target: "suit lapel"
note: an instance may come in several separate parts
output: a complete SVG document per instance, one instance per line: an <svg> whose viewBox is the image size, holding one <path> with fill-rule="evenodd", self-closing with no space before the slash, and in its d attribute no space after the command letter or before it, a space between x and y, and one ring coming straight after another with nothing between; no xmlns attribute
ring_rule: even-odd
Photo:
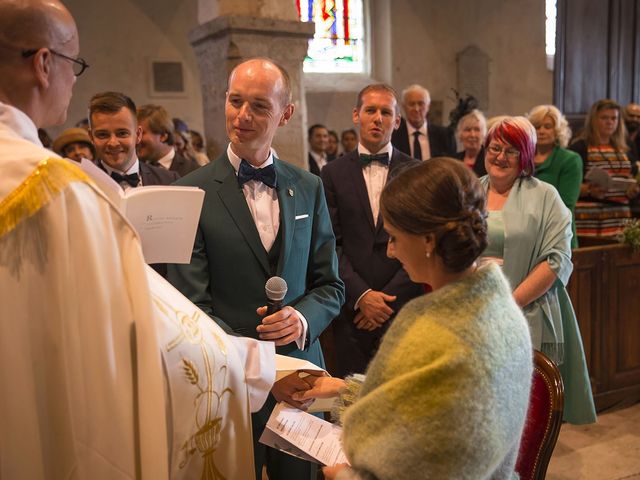
<svg viewBox="0 0 640 480"><path fill-rule="evenodd" d="M214 173L214 180L220 184L218 194L222 202L239 230L266 273L268 276L270 270L266 253L261 241L256 227L242 190L239 186L235 173L226 155L215 161L220 163Z"/></svg>
<svg viewBox="0 0 640 480"><path fill-rule="evenodd" d="M401 166L402 162L400 155L397 153L400 151L393 147L390 158L389 169L385 185L392 179L395 173L395 170ZM375 230L377 235L383 232L383 222L379 220L376 224Z"/></svg>
<svg viewBox="0 0 640 480"><path fill-rule="evenodd" d="M280 255L277 268L277 275L281 276L284 267L287 263L292 245L295 226L296 204L296 187L294 179L291 173L283 167L282 162L274 157L274 161L277 174L277 185L276 190L279 203L280 215L280 227L282 230L282 242Z"/></svg>
<svg viewBox="0 0 640 480"><path fill-rule="evenodd" d="M157 184L152 177L152 173L147 165L143 162L139 160L139 170L142 186L145 186Z"/></svg>
<svg viewBox="0 0 640 480"><path fill-rule="evenodd" d="M349 169L351 177L351 183L354 187L358 198L362 205L363 210L372 230L375 230L375 220L372 212L367 189L363 174L361 162L360 164L358 150L350 153L349 162Z"/></svg>

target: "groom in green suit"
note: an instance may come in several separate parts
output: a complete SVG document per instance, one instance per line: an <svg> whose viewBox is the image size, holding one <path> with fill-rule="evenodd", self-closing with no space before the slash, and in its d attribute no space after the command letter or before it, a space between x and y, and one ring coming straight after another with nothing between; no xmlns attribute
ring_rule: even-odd
<svg viewBox="0 0 640 480"><path fill-rule="evenodd" d="M226 152L213 162L183 177L176 184L198 186L206 192L190 265L169 265L169 279L180 291L230 333L274 342L278 353L309 360L320 366L325 366L318 337L339 312L344 300L344 285L339 278L334 236L321 182L318 177L278 159L272 154L271 143L278 127L286 124L294 113L289 76L281 67L266 59L253 59L238 65L229 77L225 108L226 128L230 143ZM277 382L261 411L253 415L254 449L257 479L261 478L262 466L266 464L270 480L315 479L315 467L311 464L257 443L277 399L299 406L290 396L308 386L294 375L290 382ZM266 316L265 282L276 275L286 280L288 287L283 309Z"/></svg>

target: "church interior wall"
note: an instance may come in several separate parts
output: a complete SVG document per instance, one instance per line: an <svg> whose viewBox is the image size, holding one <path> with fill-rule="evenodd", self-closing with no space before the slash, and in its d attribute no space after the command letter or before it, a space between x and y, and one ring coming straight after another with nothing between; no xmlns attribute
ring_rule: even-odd
<svg viewBox="0 0 640 480"><path fill-rule="evenodd" d="M456 55L468 46L475 45L489 56L488 103L485 113L489 116L500 114L521 115L537 104L553 102L553 72L546 68L544 2L536 0L485 0L481 2L466 0L451 0L447 2L426 2L419 0L394 0L391 4L391 82L393 87L399 90L412 83L422 84L430 90L434 109L442 112L442 119L437 116L434 121L448 123L448 112L456 105L452 88L458 88ZM315 91L307 94L309 124L324 123L331 128L339 130L351 127L351 112L357 90L349 92ZM376 7L376 0L372 0L372 8Z"/></svg>
<svg viewBox="0 0 640 480"><path fill-rule="evenodd" d="M544 47L544 3L537 0L504 0L429 2L418 0L370 0L372 31L385 31L391 48L379 48L371 54L375 74L350 90L330 91L314 88L307 91L308 124L323 123L338 131L352 127L351 113L358 89L370 81L389 81L399 90L411 83L421 83L431 90L436 123L447 122L448 112L454 105L453 88L457 87L456 54L473 44L489 56L488 100L487 114L522 114L535 104L552 102L553 73L547 69ZM108 89L126 92L139 104L156 103L164 105L172 115L182 118L194 129L203 131L202 96L195 54L188 40L188 33L198 24L198 3L193 0L119 0L91 2L66 0L67 6L77 19L81 42L81 53L92 66L76 83L66 128L84 116L91 94ZM184 71L185 91L183 95L155 96L150 91L149 64L150 60L182 61ZM387 24L379 26L381 4ZM385 59L375 59L377 50L383 52ZM51 130L55 136L59 128Z"/></svg>
<svg viewBox="0 0 640 480"><path fill-rule="evenodd" d="M195 53L188 39L188 34L197 24L197 2L193 0L112 0L106 1L62 0L76 19L80 37L81 55L91 66L76 82L65 128L71 126L81 118L86 117L88 104L92 95L100 91L111 90L120 91L132 97L137 105L156 103L165 106L172 116L183 118L193 130L202 131L203 121L202 96ZM179 62L183 63L184 94L154 95L150 87L150 69L149 64L150 60ZM49 130L56 134L61 128Z"/></svg>

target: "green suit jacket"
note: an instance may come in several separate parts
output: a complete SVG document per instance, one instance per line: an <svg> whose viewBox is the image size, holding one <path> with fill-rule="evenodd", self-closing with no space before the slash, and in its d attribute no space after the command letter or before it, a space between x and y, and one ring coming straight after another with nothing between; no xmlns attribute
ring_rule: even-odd
<svg viewBox="0 0 640 480"><path fill-rule="evenodd" d="M226 153L213 162L180 179L176 184L196 186L206 191L190 264L169 265L168 277L170 282L228 332L257 339L256 327L262 322L255 309L267 303L264 285L271 275L267 256L236 175ZM308 322L307 341L303 352L293 343L277 348L278 353L309 360L320 366L325 366L318 337L340 310L344 300L344 284L339 278L334 236L321 181L317 176L274 158L274 163L277 174L277 193L280 210L280 224L282 243L276 274L287 282L288 290L284 302L302 313Z"/></svg>

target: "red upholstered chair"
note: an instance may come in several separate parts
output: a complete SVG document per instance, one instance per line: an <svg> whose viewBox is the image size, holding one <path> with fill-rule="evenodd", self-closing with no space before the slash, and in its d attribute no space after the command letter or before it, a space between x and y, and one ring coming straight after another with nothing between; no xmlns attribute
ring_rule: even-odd
<svg viewBox="0 0 640 480"><path fill-rule="evenodd" d="M518 458L516 464L516 471L519 475L521 480L541 480L545 478L548 465L560 431L564 402L564 388L559 370L551 360L539 351L534 351L534 369L529 407L526 422L523 433Z"/></svg>

